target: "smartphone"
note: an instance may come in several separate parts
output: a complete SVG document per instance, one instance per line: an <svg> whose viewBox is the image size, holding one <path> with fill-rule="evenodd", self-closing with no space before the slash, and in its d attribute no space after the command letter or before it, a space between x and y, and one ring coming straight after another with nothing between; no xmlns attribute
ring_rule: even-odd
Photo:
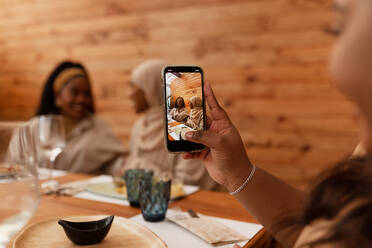
<svg viewBox="0 0 372 248"><path fill-rule="evenodd" d="M164 67L162 73L164 98L165 116L165 131L166 145L169 152L200 151L206 147L204 145L188 141L185 137L185 134L189 131L206 130L206 123L205 104L203 87L204 85L204 77L202 69L197 66L188 66L170 65Z"/></svg>

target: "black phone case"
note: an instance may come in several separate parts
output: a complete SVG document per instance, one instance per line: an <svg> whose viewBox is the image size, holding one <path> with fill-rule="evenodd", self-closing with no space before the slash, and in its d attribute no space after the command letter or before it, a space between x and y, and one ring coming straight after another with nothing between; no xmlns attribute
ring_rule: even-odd
<svg viewBox="0 0 372 248"><path fill-rule="evenodd" d="M192 152L198 152L202 151L205 147L204 145L185 140L175 141L168 141L168 127L167 112L167 108L166 81L165 74L167 69L171 67L172 68L178 68L180 72L197 72L190 69L193 68L197 68L201 74L202 82L202 91L203 113L203 121L204 131L206 128L206 112L205 108L204 87L204 73L201 67L192 65L166 65L162 70L162 83L163 81L162 88L163 102L164 120L165 144L168 151L173 153Z"/></svg>

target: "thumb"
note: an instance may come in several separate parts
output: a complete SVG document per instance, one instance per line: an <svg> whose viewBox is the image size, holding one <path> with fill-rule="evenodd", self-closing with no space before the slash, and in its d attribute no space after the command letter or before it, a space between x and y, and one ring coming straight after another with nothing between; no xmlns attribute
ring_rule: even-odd
<svg viewBox="0 0 372 248"><path fill-rule="evenodd" d="M210 148L215 148L220 142L221 138L219 134L206 130L208 131L196 131L188 132L184 135L187 139L188 140L196 143L200 143Z"/></svg>

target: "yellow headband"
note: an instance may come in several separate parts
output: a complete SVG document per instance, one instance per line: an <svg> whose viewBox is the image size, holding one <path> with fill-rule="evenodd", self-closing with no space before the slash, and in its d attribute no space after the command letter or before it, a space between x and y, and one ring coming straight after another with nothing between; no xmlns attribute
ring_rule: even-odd
<svg viewBox="0 0 372 248"><path fill-rule="evenodd" d="M80 76L86 77L86 75L84 71L82 69L78 68L71 68L63 71L57 76L54 82L53 89L55 94L57 94L65 85L69 80L75 77Z"/></svg>

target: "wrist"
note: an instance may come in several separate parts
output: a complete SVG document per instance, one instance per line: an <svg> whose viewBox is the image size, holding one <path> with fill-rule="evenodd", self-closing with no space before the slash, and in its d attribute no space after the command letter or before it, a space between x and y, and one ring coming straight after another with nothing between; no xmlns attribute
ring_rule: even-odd
<svg viewBox="0 0 372 248"><path fill-rule="evenodd" d="M231 174L229 178L227 178L224 185L226 189L230 192L234 192L240 188L247 180L250 176L253 171L253 167L255 167L249 162L241 166L239 170L235 170L233 174Z"/></svg>

